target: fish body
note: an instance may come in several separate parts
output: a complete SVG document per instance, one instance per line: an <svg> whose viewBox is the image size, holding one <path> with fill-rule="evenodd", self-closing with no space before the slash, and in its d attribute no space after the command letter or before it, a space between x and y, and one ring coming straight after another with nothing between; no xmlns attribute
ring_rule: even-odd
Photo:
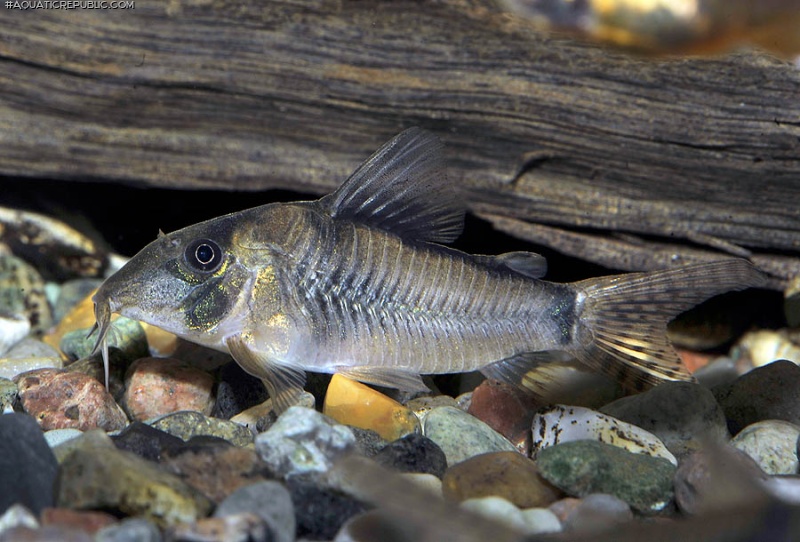
<svg viewBox="0 0 800 542"><path fill-rule="evenodd" d="M440 142L432 134L413 127L397 136L368 159L337 191L316 201L270 204L213 219L159 237L104 283L93 298L100 335L96 346L101 349L112 311L152 324L192 341L229 353L246 371L262 379L280 410L291 405L304 385L304 371L339 373L365 382L409 390L425 390L419 375L477 370L535 392L540 384L529 372L538 365L573 357L636 388L666 379L690 379L665 337L667 321L680 312L716 293L757 284L761 274L744 260L732 260L648 274L634 274L563 284L540 280L546 267L543 257L523 251L494 256L470 255L442 245L455 239L463 227L464 207L454 186L445 179Z"/></svg>

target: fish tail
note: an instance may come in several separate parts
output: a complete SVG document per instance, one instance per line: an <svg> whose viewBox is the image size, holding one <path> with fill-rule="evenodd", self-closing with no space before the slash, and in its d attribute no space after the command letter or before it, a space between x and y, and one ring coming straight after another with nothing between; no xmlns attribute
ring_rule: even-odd
<svg viewBox="0 0 800 542"><path fill-rule="evenodd" d="M766 276L749 262L742 259L728 259L718 261L647 273L636 273L589 279L571 284L576 290L580 317L576 335L576 345L573 354L583 363L593 369L608 374L626 388L641 390L666 380L693 380L667 338L667 325L671 319L707 299L725 292L758 286L764 283Z"/></svg>

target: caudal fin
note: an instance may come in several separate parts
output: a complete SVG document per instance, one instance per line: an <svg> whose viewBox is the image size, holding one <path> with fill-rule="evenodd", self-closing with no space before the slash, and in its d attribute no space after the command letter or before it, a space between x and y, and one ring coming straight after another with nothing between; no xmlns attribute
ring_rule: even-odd
<svg viewBox="0 0 800 542"><path fill-rule="evenodd" d="M766 277L748 261L730 259L649 273L636 273L584 280L573 284L577 291L581 325L578 335L578 347L573 353L581 362L618 380L623 386L635 389L642 389L665 380L692 380L691 376L681 362L666 335L668 322L676 316L709 298L721 293L762 285Z"/></svg>

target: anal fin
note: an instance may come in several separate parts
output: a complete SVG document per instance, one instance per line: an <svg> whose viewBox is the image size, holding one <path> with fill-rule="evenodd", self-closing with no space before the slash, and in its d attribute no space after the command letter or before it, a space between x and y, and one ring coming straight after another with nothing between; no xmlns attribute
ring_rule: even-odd
<svg viewBox="0 0 800 542"><path fill-rule="evenodd" d="M239 334L226 339L226 344L235 361L248 373L262 380L273 402L273 407L278 415L290 407L298 403L305 384L305 373L301 370L288 366L275 363L266 356L251 348Z"/></svg>
<svg viewBox="0 0 800 542"><path fill-rule="evenodd" d="M334 368L334 372L358 381L379 386L395 388L402 391L417 392L429 391L429 389L423 382L419 374L399 369L382 367L362 366L346 367L348 366L338 366Z"/></svg>

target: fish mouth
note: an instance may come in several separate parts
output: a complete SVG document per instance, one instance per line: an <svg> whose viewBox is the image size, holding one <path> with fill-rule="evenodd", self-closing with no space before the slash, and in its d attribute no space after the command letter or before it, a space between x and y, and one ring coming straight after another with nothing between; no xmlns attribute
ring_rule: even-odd
<svg viewBox="0 0 800 542"><path fill-rule="evenodd" d="M94 305L95 323L86 338L90 338L97 330L98 335L90 355L93 356L100 352L102 353L104 368L105 386L108 391L109 387L109 367L108 344L107 337L110 327L112 311L110 303L107 297L103 296L98 292L92 298Z"/></svg>

